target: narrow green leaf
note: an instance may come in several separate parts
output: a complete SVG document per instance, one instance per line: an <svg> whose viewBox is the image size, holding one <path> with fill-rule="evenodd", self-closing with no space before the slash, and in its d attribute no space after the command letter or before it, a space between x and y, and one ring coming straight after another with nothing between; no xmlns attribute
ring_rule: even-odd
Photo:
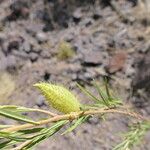
<svg viewBox="0 0 150 150"><path fill-rule="evenodd" d="M81 85L77 83L77 85L81 91L82 91L88 96L94 100L95 102L99 102L99 99L96 97L89 91L85 88L81 86Z"/></svg>
<svg viewBox="0 0 150 150"><path fill-rule="evenodd" d="M108 98L111 98L110 92L108 86L108 81L106 77L104 79L106 92Z"/></svg>
<svg viewBox="0 0 150 150"><path fill-rule="evenodd" d="M9 140L5 140L7 141L0 142L0 148L1 150L5 150L12 149L9 147L17 143L16 141Z"/></svg>
<svg viewBox="0 0 150 150"><path fill-rule="evenodd" d="M8 141L1 142L0 145L0 149L4 148L4 147L8 146L8 144L12 141L10 140L6 140Z"/></svg>
<svg viewBox="0 0 150 150"><path fill-rule="evenodd" d="M31 149L32 148L44 140L48 138L57 132L62 128L60 127L62 127L69 121L63 120L61 121L60 121L56 123L51 127L45 130L43 130L43 133L39 136L35 138L23 148L24 150L27 149Z"/></svg>
<svg viewBox="0 0 150 150"><path fill-rule="evenodd" d="M3 138L4 138L16 141L22 142L26 140L27 139L23 138L11 135L11 133L4 132L0 131L0 137Z"/></svg>
<svg viewBox="0 0 150 150"><path fill-rule="evenodd" d="M8 118L14 119L14 120L26 122L26 123L37 124L36 122L30 119L29 119L25 116L20 114L13 111L8 110L10 109L5 109L4 108L0 109L0 115L3 116L7 117Z"/></svg>
<svg viewBox="0 0 150 150"><path fill-rule="evenodd" d="M0 105L0 109L16 109L18 107L15 105Z"/></svg>
<svg viewBox="0 0 150 150"><path fill-rule="evenodd" d="M45 130L45 128L33 128L35 129L22 130L18 132L13 133L9 133L0 131L0 138L5 139L9 139L13 141L22 142L29 140L30 140L43 134L40 133L42 130ZM39 133L38 134L35 135L35 133ZM34 134L33 136L30 135ZM31 136L28 136L29 135Z"/></svg>
<svg viewBox="0 0 150 150"><path fill-rule="evenodd" d="M115 150L125 150L130 149L135 145L139 144L139 143L144 136L149 129L150 131L150 121L145 121L141 123L136 125L137 126L132 127L130 131L124 135L124 140L114 148L112 149Z"/></svg>
<svg viewBox="0 0 150 150"><path fill-rule="evenodd" d="M114 107L115 105L115 107L122 104L122 102L114 96L113 96L111 92L110 94L110 89L109 91L107 83L105 83L105 91L102 90L99 85L95 82L93 82L93 84L97 90L99 94L103 101L104 106L109 107Z"/></svg>
<svg viewBox="0 0 150 150"><path fill-rule="evenodd" d="M32 128L34 129L21 130L18 132L25 134L31 134L39 132L43 130L44 129L46 128Z"/></svg>
<svg viewBox="0 0 150 150"><path fill-rule="evenodd" d="M105 104L105 106L109 107L109 104L105 95L102 91L98 84L95 82L93 82L93 84L97 90L99 94L99 95L102 99L103 100L103 104Z"/></svg>

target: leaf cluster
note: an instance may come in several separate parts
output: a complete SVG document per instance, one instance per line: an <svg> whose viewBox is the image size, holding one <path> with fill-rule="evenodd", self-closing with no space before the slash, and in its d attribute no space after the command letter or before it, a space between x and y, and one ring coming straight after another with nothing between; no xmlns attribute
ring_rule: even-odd
<svg viewBox="0 0 150 150"><path fill-rule="evenodd" d="M78 127L78 126L87 121L90 117L94 117L95 114L99 114L103 117L104 113L118 113L134 117L138 119L143 117L133 112L126 112L126 110L121 110L122 103L119 99L114 96L109 87L107 83L105 83L105 88L101 88L96 82L93 82L93 85L97 91L99 95L95 96L94 94L85 88L78 84L78 87L94 102L90 105L82 105L80 112L72 112L68 114L62 115L55 114L45 110L15 106L10 105L8 106L0 106L0 116L2 116L16 121L19 123L16 125L0 124L0 149L22 150L31 149L44 140L47 139L59 131L63 127L69 124L69 128L68 128L61 134L65 134L72 131ZM132 130L127 133L122 143L118 144L113 150L125 150L129 149L139 142L140 140L150 128L150 121L143 119L141 123L137 123L132 129ZM36 121L31 118L26 116L24 112L35 112L44 113L49 116L44 120Z"/></svg>
<svg viewBox="0 0 150 150"><path fill-rule="evenodd" d="M124 140L113 149L114 150L129 150L135 145L139 144L141 140L144 136L150 129L150 121L144 121L140 123L138 123L134 126L132 126L130 131L124 135Z"/></svg>

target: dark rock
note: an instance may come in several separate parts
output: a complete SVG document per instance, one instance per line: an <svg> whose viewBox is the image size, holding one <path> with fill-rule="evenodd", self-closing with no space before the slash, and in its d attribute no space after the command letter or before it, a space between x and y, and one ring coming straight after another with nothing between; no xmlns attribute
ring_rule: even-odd
<svg viewBox="0 0 150 150"><path fill-rule="evenodd" d="M133 85L134 89L144 89L142 88L147 89L150 87L150 51L139 61L138 59L138 63L136 71L137 72L135 77L133 81Z"/></svg>
<svg viewBox="0 0 150 150"><path fill-rule="evenodd" d="M137 5L138 4L138 0L129 0L127 1L131 2L133 7Z"/></svg>
<svg viewBox="0 0 150 150"><path fill-rule="evenodd" d="M27 2L19 1L19 0L15 2L10 6L10 8L12 11L12 12L7 18L9 21L13 21L19 19L26 19L29 15L29 8Z"/></svg>
<svg viewBox="0 0 150 150"><path fill-rule="evenodd" d="M17 41L11 41L9 44L8 48L10 52L12 49L19 49L19 42Z"/></svg>
<svg viewBox="0 0 150 150"><path fill-rule="evenodd" d="M46 72L45 73L43 77L45 81L48 81L50 78L50 73Z"/></svg>
<svg viewBox="0 0 150 150"><path fill-rule="evenodd" d="M66 2L64 2L64 3L60 1L61 2L57 1L59 2L54 4L53 18L56 23L61 27L66 28L68 27L68 22L71 16L71 12L68 10L68 6Z"/></svg>
<svg viewBox="0 0 150 150"><path fill-rule="evenodd" d="M93 15L93 19L95 20L99 20L97 19L101 18L101 15L100 15L96 13Z"/></svg>
<svg viewBox="0 0 150 150"><path fill-rule="evenodd" d="M148 106L149 104L148 100L147 100L143 97L146 97L145 93L143 92L145 91L139 90L136 94L136 95L132 100L133 104L138 108L144 108Z"/></svg>
<svg viewBox="0 0 150 150"><path fill-rule="evenodd" d="M94 20L98 20L98 19L102 18L102 14L101 16L102 12L101 9L96 9L92 17Z"/></svg>
<svg viewBox="0 0 150 150"><path fill-rule="evenodd" d="M81 9L76 9L74 13L73 14L73 19L75 23L79 23L82 17L82 14Z"/></svg>
<svg viewBox="0 0 150 150"><path fill-rule="evenodd" d="M150 108L150 103L149 99L150 95L150 66L149 68L150 64L150 51L139 61L138 59L138 64L136 70L136 74L133 80L133 95L135 96L134 99L132 99L133 104L137 107L145 110L146 112L146 113L150 114L150 110L147 108Z"/></svg>
<svg viewBox="0 0 150 150"><path fill-rule="evenodd" d="M54 30L54 25L53 24L52 17L49 15L48 10L46 10L42 12L38 12L41 14L42 18L42 19L45 23L45 27L44 25L43 30L45 32ZM38 16L39 16L39 15L38 14Z"/></svg>
<svg viewBox="0 0 150 150"><path fill-rule="evenodd" d="M111 6L111 0L102 0L100 1L102 6L103 7Z"/></svg>
<svg viewBox="0 0 150 150"><path fill-rule="evenodd" d="M149 95L150 91L146 91L143 89L144 90L140 90L134 91L133 95L135 96L131 99L133 104L134 104L134 106L140 110L143 110L141 111L147 114L150 115L150 108L149 110L150 106L150 100L149 102L150 93Z"/></svg>
<svg viewBox="0 0 150 150"><path fill-rule="evenodd" d="M22 37L19 37L14 35L14 36L11 37L10 40L5 41L2 46L3 50L6 55L10 54L11 52L15 50L19 51L20 47L21 46L23 41Z"/></svg>

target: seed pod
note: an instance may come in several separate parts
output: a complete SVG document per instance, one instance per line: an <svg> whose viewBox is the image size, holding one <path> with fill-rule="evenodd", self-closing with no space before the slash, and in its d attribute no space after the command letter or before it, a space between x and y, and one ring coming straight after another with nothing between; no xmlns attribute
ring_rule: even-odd
<svg viewBox="0 0 150 150"><path fill-rule="evenodd" d="M34 86L38 88L42 93L45 97L49 104L50 105L54 108L61 112L66 113L75 112L80 111L80 104L75 96L68 90L62 86L48 83L43 83L43 82L41 83L36 83Z"/></svg>

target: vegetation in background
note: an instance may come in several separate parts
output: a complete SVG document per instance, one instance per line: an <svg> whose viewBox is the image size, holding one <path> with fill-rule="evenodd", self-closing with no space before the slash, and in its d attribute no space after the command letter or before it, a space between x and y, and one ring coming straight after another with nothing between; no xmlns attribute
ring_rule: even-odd
<svg viewBox="0 0 150 150"><path fill-rule="evenodd" d="M30 150L38 144L44 140L50 137L60 130L63 127L67 124L71 126L61 134L65 134L75 129L80 125L85 122L90 118L98 114L105 118L104 114L113 114L117 113L121 115L125 115L137 120L137 123L132 126L131 131L125 134L123 142L117 145L113 150L129 150L143 138L146 132L150 130L150 120L137 113L134 112L128 108L117 98L112 94L109 89L107 83L105 83L105 89L101 88L98 84L94 82L93 85L96 89L100 96L95 96L89 91L80 85L78 83L78 87L89 97L90 97L93 102L89 105L84 105L80 104L74 95L68 90L64 87L58 85L54 85L49 83L45 83L41 82L34 85L36 87L40 90L45 97L49 104L59 111L66 114L56 114L49 111L44 110L40 109L27 108L18 106L4 105L6 106L0 106L0 115L4 117L13 119L14 120L19 121L20 124L16 125L10 125L0 124L0 149L22 150L26 150L26 149ZM35 112L43 113L48 116L47 119L42 119L38 121L34 121L33 119L28 117L24 115L24 112ZM14 144L16 146L14 149Z"/></svg>
<svg viewBox="0 0 150 150"><path fill-rule="evenodd" d="M64 41L60 42L60 43L58 47L58 49L57 58L61 60L65 60L70 58L73 57L75 53L70 44L71 43L65 42L67 41Z"/></svg>
<svg viewBox="0 0 150 150"><path fill-rule="evenodd" d="M15 84L11 76L12 75L10 75L7 73L0 73L0 96L1 100L5 100L11 95L15 88Z"/></svg>

